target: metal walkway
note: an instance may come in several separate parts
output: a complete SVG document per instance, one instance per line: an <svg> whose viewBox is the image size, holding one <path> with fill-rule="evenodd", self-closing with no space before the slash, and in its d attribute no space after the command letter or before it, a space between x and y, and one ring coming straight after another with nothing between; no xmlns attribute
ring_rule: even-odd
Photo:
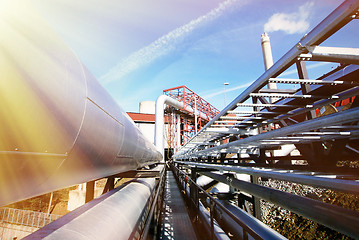
<svg viewBox="0 0 359 240"><path fill-rule="evenodd" d="M169 169L166 174L166 178L163 209L162 217L161 230L161 235L160 239L170 240L171 239L197 239L196 235L187 212L187 208L182 197L173 174Z"/></svg>

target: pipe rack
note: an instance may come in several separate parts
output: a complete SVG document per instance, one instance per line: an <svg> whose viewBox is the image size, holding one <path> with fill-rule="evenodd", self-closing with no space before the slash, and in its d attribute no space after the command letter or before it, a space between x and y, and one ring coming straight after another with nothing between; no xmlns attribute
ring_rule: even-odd
<svg viewBox="0 0 359 240"><path fill-rule="evenodd" d="M259 180L274 179L359 195L359 173L356 168L342 166L344 162L358 162L359 158L358 142L359 138L359 78L358 49L322 46L323 42L347 24L354 24L359 15L359 0L346 0L327 17L307 34L285 54L199 131L196 135L173 155L174 163L189 169L194 172L228 184L235 189L234 194L244 192L252 196L241 199L254 205L253 215L260 218L260 199L266 200L357 239L359 235L357 228L359 219L358 212L275 189L261 186ZM337 68L316 79L309 79L305 64L306 61L320 61L341 63ZM247 174L251 176L251 184L232 177L210 172L218 170L222 172ZM280 75L294 65L299 78L285 78ZM271 82L277 84L277 88L268 89L264 87Z"/></svg>
<svg viewBox="0 0 359 240"><path fill-rule="evenodd" d="M309 119L317 117L315 111L336 102L359 95L359 65L344 65L320 78L314 80L308 79L303 59L301 55L313 51L313 46L318 49L318 45L354 19L358 15L359 1L349 0L343 3L318 25L304 37L270 68L266 71L250 86L227 106L174 155L174 159L185 159L217 156L222 153L238 153L249 148L248 144L241 143L249 141L255 149L269 149L275 145L281 145L286 142L295 143L306 141L310 142L314 139L325 140L324 134L305 138L291 138L290 132L296 133L296 124L306 115L310 115ZM292 127L280 141L279 137L283 133L279 131L276 140L270 133L253 139L244 140L249 136L261 132L264 127L269 132L274 128L273 132L288 127ZM289 79L279 78L281 73L293 65L297 65L299 79ZM350 132L346 137L339 134L329 137L333 139L357 139L357 132L352 132L349 128L342 131ZM308 124L308 131L314 131L328 127L337 126L328 122L318 127L314 127L314 121ZM336 48L335 53L339 52L343 55L351 55L344 61L353 60L356 64L356 55L348 54L349 49ZM284 89L280 84L299 84L301 88L294 90ZM269 83L278 83L278 89L267 89L263 88ZM326 49L332 53L333 48L320 48L321 54L325 54ZM229 139L234 137L240 140L225 144ZM247 114L249 107L253 108L252 113ZM271 102L271 98L279 98L275 102ZM222 133L212 132L214 128ZM346 122L338 121L338 126ZM356 53L357 49L352 48L352 52ZM313 60L307 57L304 61ZM341 62L339 58L334 59ZM241 134L232 133L236 131ZM309 126L313 122L313 127ZM205 148L202 143L206 144Z"/></svg>

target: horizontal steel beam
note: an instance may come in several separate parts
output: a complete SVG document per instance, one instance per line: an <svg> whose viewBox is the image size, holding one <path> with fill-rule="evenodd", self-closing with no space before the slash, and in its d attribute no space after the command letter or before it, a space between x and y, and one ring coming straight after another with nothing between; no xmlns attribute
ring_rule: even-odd
<svg viewBox="0 0 359 240"><path fill-rule="evenodd" d="M339 179L328 178L322 177L303 175L299 172L296 174L287 172L283 173L278 170L273 171L263 170L247 167L234 166L214 164L199 163L182 161L174 161L178 163L201 168L216 169L216 170L234 172L243 174L247 174L259 177L263 177L292 182L294 182L311 186L326 188L339 191L344 192L359 194L359 181L354 181Z"/></svg>
<svg viewBox="0 0 359 240"><path fill-rule="evenodd" d="M313 61L318 61L337 62L342 63L359 64L359 48L352 48L332 47L312 46L308 46L307 48L309 52L309 54L304 54L300 55L300 58L308 58Z"/></svg>
<svg viewBox="0 0 359 240"><path fill-rule="evenodd" d="M247 116L237 117L227 116L223 116L219 119L230 120L244 120L249 119L258 120L265 119L262 117L254 117L250 116L246 117Z"/></svg>
<svg viewBox="0 0 359 240"><path fill-rule="evenodd" d="M258 104L242 103L238 103L237 106L240 107L278 107L293 108L306 107L308 106L309 107L313 105L289 105L273 104Z"/></svg>
<svg viewBox="0 0 359 240"><path fill-rule="evenodd" d="M279 113L273 112L269 112L253 111L229 111L226 113L231 114L241 114L245 115L252 114L271 115L276 115Z"/></svg>
<svg viewBox="0 0 359 240"><path fill-rule="evenodd" d="M297 98L314 99L330 98L328 99L336 98L337 100L338 96L322 96L307 94L300 95L294 94L286 94L268 93L252 93L248 95L252 97L261 97L278 98Z"/></svg>
<svg viewBox="0 0 359 240"><path fill-rule="evenodd" d="M318 80L300 79L296 79L278 78L271 78L267 81L270 83L274 83L293 84L300 84L319 85L339 85L346 84L353 85L356 83L352 82L347 82L339 80L329 81L331 80Z"/></svg>
<svg viewBox="0 0 359 240"><path fill-rule="evenodd" d="M289 126L256 135L246 138L224 144L215 147L210 149L207 149L197 152L197 154L204 154L210 151L218 151L234 146L253 144L261 140L268 139L272 139L278 137L294 134L294 133L307 132L313 130L319 129L323 127L327 127L331 125L338 125L350 122L357 122L359 118L359 108L354 108L342 112L334 113L329 115L299 123ZM177 159L179 155L174 155L175 159ZM185 157L191 157L189 155Z"/></svg>

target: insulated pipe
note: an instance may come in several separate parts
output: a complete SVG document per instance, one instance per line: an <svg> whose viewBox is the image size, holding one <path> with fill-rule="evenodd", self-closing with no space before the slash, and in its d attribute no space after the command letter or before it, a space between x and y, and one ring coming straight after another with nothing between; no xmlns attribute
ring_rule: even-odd
<svg viewBox="0 0 359 240"><path fill-rule="evenodd" d="M155 123L155 145L157 149L162 155L164 161L164 112L165 104L176 108L179 110L183 109L189 112L194 113L196 113L195 112L192 107L188 106L189 105L185 106L183 102L180 102L166 95L162 95L157 98L156 102ZM208 119L206 115L200 112L199 116L204 119Z"/></svg>
<svg viewBox="0 0 359 240"><path fill-rule="evenodd" d="M162 158L152 144L147 140L129 117L79 60L75 54L36 12L31 5L31 1L21 0L12 0L0 5L0 113L0 206L73 185L94 180L156 163Z"/></svg>
<svg viewBox="0 0 359 240"><path fill-rule="evenodd" d="M273 155L276 157L285 156L289 155L292 151L296 149L295 145L293 144L284 144L286 145L281 145L281 149L279 150L275 150L273 151Z"/></svg>
<svg viewBox="0 0 359 240"><path fill-rule="evenodd" d="M147 178L145 179L137 179L129 183L122 188L117 188L69 213L28 236L24 238L25 240L38 239L64 239L87 240L94 240L101 239L105 240L116 239L131 239L138 235L139 227L145 211L145 208L149 206L149 199L155 187L155 178Z"/></svg>
<svg viewBox="0 0 359 240"><path fill-rule="evenodd" d="M201 187L203 187L214 182L214 180L213 179L206 176L200 175L202 176L199 176L196 180L196 184L200 186Z"/></svg>

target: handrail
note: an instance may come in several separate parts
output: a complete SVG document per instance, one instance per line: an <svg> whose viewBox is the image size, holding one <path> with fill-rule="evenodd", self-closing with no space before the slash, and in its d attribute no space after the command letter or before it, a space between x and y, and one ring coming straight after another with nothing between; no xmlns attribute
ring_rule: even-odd
<svg viewBox="0 0 359 240"><path fill-rule="evenodd" d="M176 176L178 180L183 180L188 184L194 186L198 191L199 189L199 193L206 197L209 201L210 209L211 223L211 227L213 232L213 226L214 212L215 207L218 207L223 211L234 221L243 228L243 236L247 235L248 234L255 239L266 239L260 236L260 235L247 225L239 219L231 212L226 208L216 199L208 193L193 180L189 177L187 173L181 170L176 167L171 162L170 166ZM280 234L272 234L273 239L282 239L285 237L278 235ZM212 236L215 234L212 232ZM268 229L270 229L269 226Z"/></svg>

